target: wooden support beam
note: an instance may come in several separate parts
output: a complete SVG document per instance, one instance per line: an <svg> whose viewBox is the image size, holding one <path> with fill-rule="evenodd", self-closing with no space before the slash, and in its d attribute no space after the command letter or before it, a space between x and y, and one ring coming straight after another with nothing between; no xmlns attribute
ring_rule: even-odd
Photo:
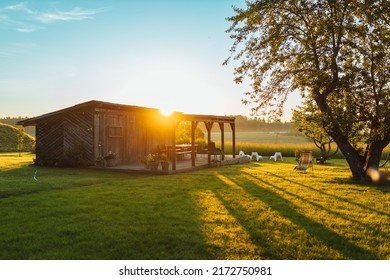
<svg viewBox="0 0 390 280"><path fill-rule="evenodd" d="M195 151L195 134L196 128L199 122L197 121L192 121L191 124L191 146L192 144L191 151L191 161L193 168L195 165L196 154Z"/></svg>
<svg viewBox="0 0 390 280"><path fill-rule="evenodd" d="M221 131L221 144L222 156L222 160L226 159L225 158L224 153L224 146L225 148L224 139L225 141L224 132L224 123L222 122L220 122L218 123Z"/></svg>
<svg viewBox="0 0 390 280"><path fill-rule="evenodd" d="M236 138L235 123L230 123L230 124L232 131L232 146L233 158L237 157L236 156Z"/></svg>
<svg viewBox="0 0 390 280"><path fill-rule="evenodd" d="M211 141L211 130L213 126L214 122L205 122L207 121L204 122L207 130L207 144L209 145ZM208 163L210 166L211 162L211 156L212 155L208 154Z"/></svg>
<svg viewBox="0 0 390 280"><path fill-rule="evenodd" d="M175 150L176 142L176 136L177 122L174 122L172 125L172 141L171 146L173 147L172 150L172 170L175 171L176 169L176 148Z"/></svg>

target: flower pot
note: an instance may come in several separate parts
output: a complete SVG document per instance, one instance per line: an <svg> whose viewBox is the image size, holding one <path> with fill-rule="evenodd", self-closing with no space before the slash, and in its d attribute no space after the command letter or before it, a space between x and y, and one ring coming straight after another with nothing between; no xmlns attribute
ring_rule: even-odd
<svg viewBox="0 0 390 280"><path fill-rule="evenodd" d="M163 161L164 162L161 162L163 172L164 171L168 171L169 169L169 162L167 162Z"/></svg>
<svg viewBox="0 0 390 280"><path fill-rule="evenodd" d="M150 168L152 171L156 171L158 168L159 163L157 162L154 162L150 163Z"/></svg>
<svg viewBox="0 0 390 280"><path fill-rule="evenodd" d="M115 159L106 159L107 165L107 167L114 167L116 164Z"/></svg>

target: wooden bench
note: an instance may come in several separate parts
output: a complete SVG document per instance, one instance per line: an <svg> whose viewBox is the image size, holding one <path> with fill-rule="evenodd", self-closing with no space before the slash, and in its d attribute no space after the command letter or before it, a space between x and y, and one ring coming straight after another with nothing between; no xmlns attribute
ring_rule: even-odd
<svg viewBox="0 0 390 280"><path fill-rule="evenodd" d="M180 145L176 145L175 148L175 152L176 156L183 156L187 154L192 155L196 155L197 151L197 145L191 146L193 145L187 144L184 144ZM172 152L173 154L173 151Z"/></svg>

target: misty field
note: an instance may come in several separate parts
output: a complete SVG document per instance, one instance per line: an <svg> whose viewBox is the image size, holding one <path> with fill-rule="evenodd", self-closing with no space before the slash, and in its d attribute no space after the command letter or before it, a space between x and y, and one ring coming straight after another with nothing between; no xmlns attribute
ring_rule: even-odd
<svg viewBox="0 0 390 280"><path fill-rule="evenodd" d="M260 132L236 132L236 152L242 151L249 155L253 152L257 152L261 155L267 157L275 154L275 152L281 152L284 157L295 157L301 150L313 150L313 155L320 158L320 152L316 147L312 141L301 134L282 132ZM226 154L232 154L232 139L231 132L225 132L225 150ZM220 137L220 133L212 133L212 140L215 141L217 146L220 147L221 143ZM337 153L333 158L343 158L342 153ZM336 146L332 146L334 150Z"/></svg>
<svg viewBox="0 0 390 280"><path fill-rule="evenodd" d="M236 132L236 152L243 151L247 154L251 154L251 152L256 152L263 156L270 156L275 154L275 152L281 152L284 157L295 157L301 150L313 150L313 157L320 157L321 155L320 151L311 140L301 134L282 132ZM232 154L232 140L230 132L225 132L225 150L226 154ZM219 148L221 144L220 133L212 133L212 139ZM390 145L383 150L382 159L385 159L390 152ZM339 150L332 158L337 159L344 159L344 157ZM336 145L332 144L332 151L336 151Z"/></svg>
<svg viewBox="0 0 390 280"><path fill-rule="evenodd" d="M390 186L365 185L353 182L344 160L333 160L325 165L315 165L314 169L304 173L292 170L296 163L294 158L285 158L284 162L267 161L214 168L183 174L160 176L131 175L100 170L42 168L31 165L34 155L0 154L0 259L390 259Z"/></svg>

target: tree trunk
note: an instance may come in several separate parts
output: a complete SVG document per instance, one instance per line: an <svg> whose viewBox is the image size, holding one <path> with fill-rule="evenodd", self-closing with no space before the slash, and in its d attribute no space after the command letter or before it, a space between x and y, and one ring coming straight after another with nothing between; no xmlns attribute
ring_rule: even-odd
<svg viewBox="0 0 390 280"><path fill-rule="evenodd" d="M354 178L360 181L367 182L371 181L371 179L367 173L368 169L378 170L381 156L384 147L381 144L381 142L374 142L371 144L365 157L361 156L352 146L347 143L340 143L336 141L339 148L345 157L347 161L351 171Z"/></svg>
<svg viewBox="0 0 390 280"><path fill-rule="evenodd" d="M370 168L378 171L380 162L382 152L384 147L378 141L374 142L370 145L365 159L365 163L364 168L366 172Z"/></svg>
<svg viewBox="0 0 390 280"><path fill-rule="evenodd" d="M369 182L370 180L369 176L367 174L362 161L361 162L361 157L357 151L348 143L341 142L339 139L334 139L340 150L343 154L348 163L350 169L352 173L352 176L357 180L365 182Z"/></svg>

